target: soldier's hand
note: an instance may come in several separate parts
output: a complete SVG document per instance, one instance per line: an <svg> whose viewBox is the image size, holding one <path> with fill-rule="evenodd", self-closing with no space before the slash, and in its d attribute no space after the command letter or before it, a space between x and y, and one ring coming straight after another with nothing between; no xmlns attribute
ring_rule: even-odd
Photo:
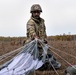
<svg viewBox="0 0 76 75"><path fill-rule="evenodd" d="M35 34L37 33L33 33L33 37L34 39L38 39L39 37Z"/></svg>

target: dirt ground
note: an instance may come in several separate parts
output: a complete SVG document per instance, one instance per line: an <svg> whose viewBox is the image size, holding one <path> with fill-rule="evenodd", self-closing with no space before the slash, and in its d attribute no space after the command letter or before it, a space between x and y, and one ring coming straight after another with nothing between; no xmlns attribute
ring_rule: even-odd
<svg viewBox="0 0 76 75"><path fill-rule="evenodd" d="M65 69L69 66L69 63L73 65L74 64L76 64L76 58L73 57L76 57L76 42L74 41L51 41L49 40L48 44L51 45L49 46L54 48L53 50L51 47L51 51L57 60L58 61L62 64L61 65L60 69L57 70L58 74L61 75L66 75L64 73ZM12 41L1 41L0 44L0 56L14 50L19 48L22 47L22 43L17 43L19 41L16 41L16 43L10 42ZM34 72L35 74L36 75L57 75L55 71L53 70L46 71L48 70L44 71L46 70L42 71L38 71L38 70ZM0 64L2 64L6 61L2 62L4 61L1 62L0 60ZM70 63L65 62L67 61Z"/></svg>

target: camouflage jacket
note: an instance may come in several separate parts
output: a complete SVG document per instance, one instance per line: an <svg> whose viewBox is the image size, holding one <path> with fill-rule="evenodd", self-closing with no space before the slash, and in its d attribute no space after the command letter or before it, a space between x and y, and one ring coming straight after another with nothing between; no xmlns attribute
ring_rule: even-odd
<svg viewBox="0 0 76 75"><path fill-rule="evenodd" d="M27 23L27 38L33 39L33 33L34 33L40 38L38 39L42 39L45 40L47 37L46 32L46 28L44 22L45 21L41 18L38 20L32 17L31 18Z"/></svg>

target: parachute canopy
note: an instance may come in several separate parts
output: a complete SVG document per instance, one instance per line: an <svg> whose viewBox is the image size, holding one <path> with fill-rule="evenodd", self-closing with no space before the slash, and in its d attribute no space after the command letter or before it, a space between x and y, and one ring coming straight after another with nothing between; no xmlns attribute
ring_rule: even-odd
<svg viewBox="0 0 76 75"><path fill-rule="evenodd" d="M22 50L13 58L9 61L4 64L0 67L1 71L0 69L0 75L29 75L30 73L31 72L36 70L43 66L43 63L44 65L46 61L50 62L53 66L53 67L58 68L60 68L61 64L58 62L56 60L52 54L50 50L50 54L48 56L48 51L47 51L49 47L48 46L48 45L43 43L43 41L38 39L39 40L34 40L27 44L23 46ZM38 45L39 47L39 43L42 50L42 52L40 55L40 51Z"/></svg>

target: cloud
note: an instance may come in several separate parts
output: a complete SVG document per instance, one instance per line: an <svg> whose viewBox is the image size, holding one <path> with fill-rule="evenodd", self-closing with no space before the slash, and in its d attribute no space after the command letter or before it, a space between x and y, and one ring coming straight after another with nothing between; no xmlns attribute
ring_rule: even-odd
<svg viewBox="0 0 76 75"><path fill-rule="evenodd" d="M45 19L45 20L47 35L53 35L66 33L70 32L72 33L76 33L75 29L76 27L76 0L51 0L47 1L41 0L30 0L32 1L28 0L0 0L0 36L3 36L1 35L6 36L27 36L25 35L26 33L26 24L29 19L31 15L30 12L30 8L32 5L36 3L37 5L37 3L41 5L43 12L41 15L41 17Z"/></svg>

